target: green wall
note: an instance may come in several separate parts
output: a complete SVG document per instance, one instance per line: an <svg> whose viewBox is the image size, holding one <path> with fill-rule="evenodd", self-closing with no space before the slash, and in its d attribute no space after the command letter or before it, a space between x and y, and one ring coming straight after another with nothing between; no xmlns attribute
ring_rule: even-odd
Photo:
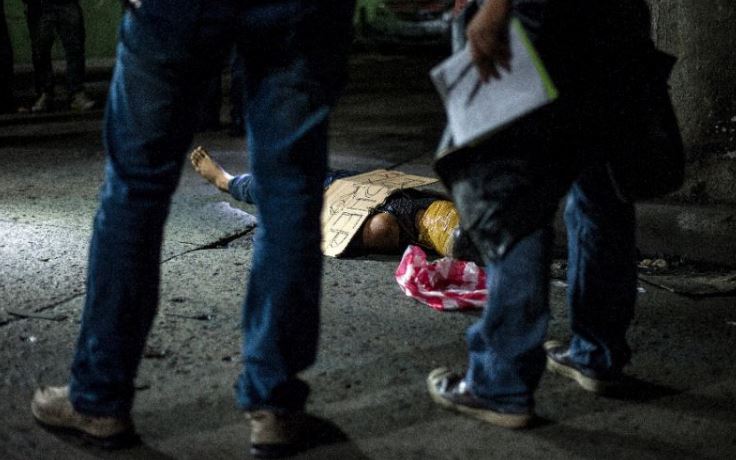
<svg viewBox="0 0 736 460"><path fill-rule="evenodd" d="M121 8L119 0L79 0L84 13L86 30L86 46L87 58L104 58L113 57L118 25L121 15ZM30 42L24 14L23 4L21 0L5 0L5 10L16 64L31 64ZM54 49L54 59L63 59L63 52L60 44L57 39Z"/></svg>

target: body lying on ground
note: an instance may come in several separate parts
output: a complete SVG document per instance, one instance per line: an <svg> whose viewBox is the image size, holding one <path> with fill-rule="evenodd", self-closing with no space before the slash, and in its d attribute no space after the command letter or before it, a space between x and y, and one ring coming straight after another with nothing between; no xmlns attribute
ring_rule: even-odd
<svg viewBox="0 0 736 460"><path fill-rule="evenodd" d="M412 188L399 190L393 193L371 213L351 241L347 253L352 254L364 252L399 253L409 244L416 244L432 250L440 255L473 260L472 252L467 250L467 243L463 239L458 215L454 205L445 195L437 192ZM221 191L228 193L237 200L255 205L256 201L253 191L253 178L251 174L232 175L213 159L203 147L198 147L191 153L191 162L197 172ZM336 180L361 174L357 171L341 170L332 170L327 173L324 183L326 191Z"/></svg>

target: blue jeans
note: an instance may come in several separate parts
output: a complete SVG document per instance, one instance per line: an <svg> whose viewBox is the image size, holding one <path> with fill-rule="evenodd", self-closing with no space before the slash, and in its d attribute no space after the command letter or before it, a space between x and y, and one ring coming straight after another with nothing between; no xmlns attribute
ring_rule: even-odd
<svg viewBox="0 0 736 460"><path fill-rule="evenodd" d="M568 235L568 299L573 337L570 346L571 359L578 364L602 374L618 374L631 357L625 335L633 316L636 293L636 258L634 205L620 201L616 195L604 166L598 165L591 167L578 177L567 196L565 218ZM503 257L487 265L489 300L481 319L468 329L469 364L466 379L476 395L488 401L490 406L499 410L518 412L533 408L533 395L545 367L545 353L543 349L549 318L549 271L552 236L551 226L545 226L518 241Z"/></svg>
<svg viewBox="0 0 736 460"><path fill-rule="evenodd" d="M254 175L247 173L233 177L228 184L228 191L234 199L251 204L256 204L256 200L254 194ZM359 174L357 171L345 170L330 170L326 173L323 185L325 190L336 180L347 177L353 176Z"/></svg>
<svg viewBox="0 0 736 460"><path fill-rule="evenodd" d="M309 389L296 375L314 362L318 337L321 266L319 215L322 203L322 187L327 161L327 119L343 84L353 5L346 1L273 0L269 1L182 0L171 2L144 2L141 8L127 12L121 24L117 58L107 104L104 137L108 158L90 249L86 298L71 376L71 402L78 411L89 415L121 416L129 413L133 402L133 382L157 307L163 228L196 121L191 115L199 97L195 90L215 72L236 43L245 65L250 159L259 216L251 272L243 308L244 369L236 384L237 401L243 409L302 409Z"/></svg>
<svg viewBox="0 0 736 460"><path fill-rule="evenodd" d="M86 35L83 12L78 1L60 2L34 2L34 6L29 6L27 12L27 22L30 33L34 74L34 83L37 96L44 92L54 94L54 78L52 66L52 48L57 34L64 50L66 60L67 90L70 96L83 89L85 77L85 41Z"/></svg>

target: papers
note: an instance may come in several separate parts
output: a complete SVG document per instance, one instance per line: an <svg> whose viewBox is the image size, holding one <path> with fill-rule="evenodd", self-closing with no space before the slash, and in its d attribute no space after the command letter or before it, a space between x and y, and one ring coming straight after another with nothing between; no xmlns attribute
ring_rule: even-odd
<svg viewBox="0 0 736 460"><path fill-rule="evenodd" d="M500 69L501 79L494 78L485 83L481 81L467 46L431 70L430 75L444 103L447 112L450 141L449 145L456 148L476 144L513 121L555 100L558 94L556 89L518 19L513 18L510 24L509 39L512 56L510 62L510 71ZM438 152L438 157L450 152L446 150Z"/></svg>
<svg viewBox="0 0 736 460"><path fill-rule="evenodd" d="M324 194L324 203L321 217L322 229L322 251L324 255L336 257L342 254L365 220L375 208L382 204L388 196L397 190L417 187L437 182L438 179L405 174L398 171L380 170L375 170L370 172L337 180L331 184Z"/></svg>

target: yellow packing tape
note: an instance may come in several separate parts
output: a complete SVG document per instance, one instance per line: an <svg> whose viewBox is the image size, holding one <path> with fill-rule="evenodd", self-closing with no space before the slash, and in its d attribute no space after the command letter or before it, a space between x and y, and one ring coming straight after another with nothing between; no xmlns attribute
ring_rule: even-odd
<svg viewBox="0 0 736 460"><path fill-rule="evenodd" d="M441 255L448 256L452 252L453 240L452 235L454 230L459 227L459 216L456 209L451 201L443 200L436 200L425 211L419 220L418 224L419 236L419 243L424 245L434 250Z"/></svg>

